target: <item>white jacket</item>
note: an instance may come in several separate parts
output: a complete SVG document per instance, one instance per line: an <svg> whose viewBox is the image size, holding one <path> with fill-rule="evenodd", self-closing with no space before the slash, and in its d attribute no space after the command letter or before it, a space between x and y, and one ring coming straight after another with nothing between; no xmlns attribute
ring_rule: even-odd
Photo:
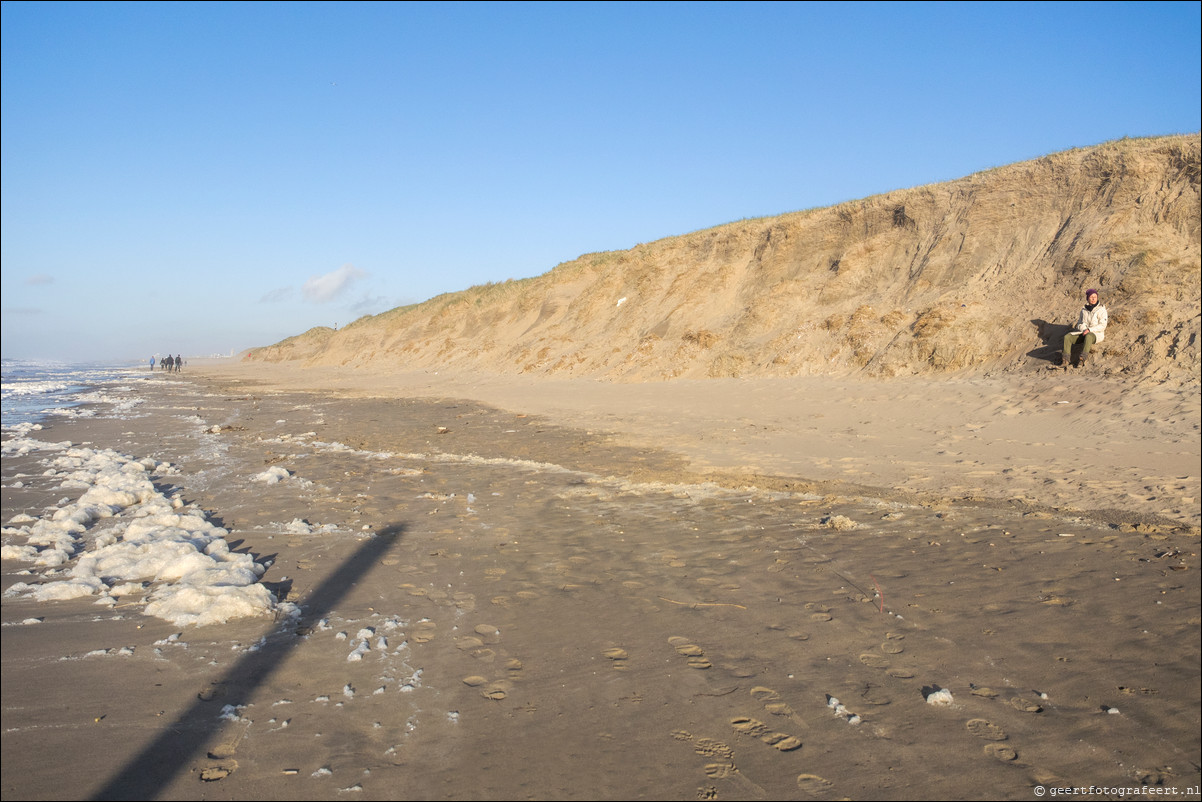
<svg viewBox="0 0 1202 802"><path fill-rule="evenodd" d="M1096 336L1096 341L1100 343L1104 338L1104 333L1108 320L1108 314L1105 306L1100 303L1091 311L1082 306L1075 329L1076 334L1087 330Z"/></svg>

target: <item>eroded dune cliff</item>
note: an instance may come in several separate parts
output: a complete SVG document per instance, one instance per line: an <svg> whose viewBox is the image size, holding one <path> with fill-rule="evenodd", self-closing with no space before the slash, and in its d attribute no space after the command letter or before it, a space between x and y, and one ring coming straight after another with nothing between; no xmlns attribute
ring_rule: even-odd
<svg viewBox="0 0 1202 802"><path fill-rule="evenodd" d="M1198 380L1200 287L1200 136L1192 135L1106 143L982 172L958 180L880 195L827 208L743 221L637 246L627 251L587 254L535 278L476 287L359 320L341 330L317 329L249 353L247 359L308 364L570 375L633 381L691 377L776 376L859 373L880 377L940 372L1029 370L1048 366L1088 287L1098 288L1111 316L1098 370L1144 380Z"/></svg>

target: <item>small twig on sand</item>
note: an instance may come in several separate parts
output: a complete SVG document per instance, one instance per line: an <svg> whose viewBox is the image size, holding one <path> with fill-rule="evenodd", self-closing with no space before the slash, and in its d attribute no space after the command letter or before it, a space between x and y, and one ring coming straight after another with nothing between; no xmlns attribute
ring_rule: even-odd
<svg viewBox="0 0 1202 802"><path fill-rule="evenodd" d="M713 692L700 692L693 695L695 696L719 697L731 694L739 689L740 685L735 685L726 690L721 690Z"/></svg>
<svg viewBox="0 0 1202 802"><path fill-rule="evenodd" d="M673 600L662 596L657 598L667 602L684 606L689 606L694 608L701 607L712 607L725 606L734 607L740 609L748 609L743 605L728 603L714 603L692 602L686 602Z"/></svg>

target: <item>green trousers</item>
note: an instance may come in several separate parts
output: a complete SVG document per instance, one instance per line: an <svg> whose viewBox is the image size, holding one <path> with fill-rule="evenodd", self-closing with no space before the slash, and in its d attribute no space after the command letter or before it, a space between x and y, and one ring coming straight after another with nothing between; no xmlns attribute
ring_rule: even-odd
<svg viewBox="0 0 1202 802"><path fill-rule="evenodd" d="M1077 332L1070 332L1064 336L1063 345L1063 352L1065 360L1069 358L1072 348L1077 342L1083 338L1082 357L1086 356L1096 341L1096 335L1091 332L1083 335Z"/></svg>

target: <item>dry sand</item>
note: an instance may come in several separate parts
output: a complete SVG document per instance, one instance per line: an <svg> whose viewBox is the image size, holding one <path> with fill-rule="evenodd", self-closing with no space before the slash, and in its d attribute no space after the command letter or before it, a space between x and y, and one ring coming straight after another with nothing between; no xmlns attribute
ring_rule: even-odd
<svg viewBox="0 0 1202 802"><path fill-rule="evenodd" d="M272 564L263 581L304 610L297 621L248 620L184 630L142 615L137 600L110 610L82 601L40 604L21 597L3 599L3 793L5 798L542 799L1033 798L1035 787L1088 786L1198 794L1200 767L1199 400L1197 390L1127 386L1056 371L1019 377L868 382L828 379L732 380L638 384L426 374L394 375L217 364L161 381L136 418L61 421L40 435L176 462L181 473L161 478L231 531L230 540ZM30 464L5 458L4 517L41 510L64 494ZM286 466L293 478L269 487L248 481L266 465ZM4 588L31 579L5 561ZM301 532L294 519L335 530ZM365 637L371 650L348 660Z"/></svg>

